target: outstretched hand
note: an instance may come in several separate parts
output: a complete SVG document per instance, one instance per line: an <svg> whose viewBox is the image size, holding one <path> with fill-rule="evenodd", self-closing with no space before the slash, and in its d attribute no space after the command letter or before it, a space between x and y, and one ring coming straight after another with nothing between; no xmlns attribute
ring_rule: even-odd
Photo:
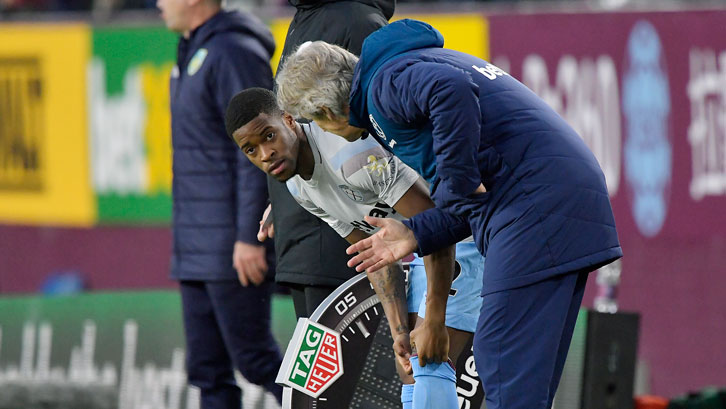
<svg viewBox="0 0 726 409"><path fill-rule="evenodd" d="M348 261L347 266L352 267L356 266L356 271L361 272L365 270L369 272L378 270L412 253L417 247L417 243L412 231L399 221L388 218L377 218L366 216L364 221L381 229L374 234L352 245L346 250L347 254L359 253Z"/></svg>

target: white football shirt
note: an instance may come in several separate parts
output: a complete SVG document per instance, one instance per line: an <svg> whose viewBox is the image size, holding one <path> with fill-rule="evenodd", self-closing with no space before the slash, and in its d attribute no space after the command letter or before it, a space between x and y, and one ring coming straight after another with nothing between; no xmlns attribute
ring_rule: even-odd
<svg viewBox="0 0 726 409"><path fill-rule="evenodd" d="M355 227L367 233L374 233L378 229L364 221L364 216L391 217L400 220L406 219L392 208L398 201L419 178L417 173L384 148L372 137L349 142L337 135L325 132L313 122L302 126L313 152L315 163L313 174L310 180L305 180L297 174L286 182L288 189L297 202L309 212L325 221L342 237L348 236Z"/></svg>

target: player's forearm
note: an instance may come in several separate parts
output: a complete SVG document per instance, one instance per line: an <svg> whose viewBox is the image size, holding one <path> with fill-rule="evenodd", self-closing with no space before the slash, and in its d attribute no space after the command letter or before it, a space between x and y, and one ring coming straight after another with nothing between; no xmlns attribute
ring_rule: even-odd
<svg viewBox="0 0 726 409"><path fill-rule="evenodd" d="M367 273L368 278L380 300L389 323L390 330L393 336L409 332L407 316L408 312L407 309L404 278L404 273L399 261L374 272Z"/></svg>
<svg viewBox="0 0 726 409"><path fill-rule="evenodd" d="M426 314L425 319L427 322L439 324L445 322L446 305L450 289L454 271L455 249L453 245L434 252L428 256L424 257L424 263L426 271L427 279Z"/></svg>

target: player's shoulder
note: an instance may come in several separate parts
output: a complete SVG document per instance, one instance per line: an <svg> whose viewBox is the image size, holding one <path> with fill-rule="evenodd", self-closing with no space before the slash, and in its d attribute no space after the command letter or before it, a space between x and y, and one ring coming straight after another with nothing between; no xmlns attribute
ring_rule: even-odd
<svg viewBox="0 0 726 409"><path fill-rule="evenodd" d="M352 142L348 142L343 138L337 135L326 132L313 124L316 129L316 143L320 150L321 154L329 164L331 169L335 172L339 172L345 178L349 177L358 171L369 166L373 166L382 159L388 160L393 155L380 145L374 138L370 137L362 138Z"/></svg>
<svg viewBox="0 0 726 409"><path fill-rule="evenodd" d="M303 187L301 183L300 184L300 179L297 175L292 177L285 182L288 190L293 197L297 200L303 199L302 198Z"/></svg>
<svg viewBox="0 0 726 409"><path fill-rule="evenodd" d="M331 133L325 131L314 122L310 122L310 123L303 125L307 131L306 134L311 138L323 157L327 159L335 156L339 152L344 150L349 143L345 139L338 135Z"/></svg>

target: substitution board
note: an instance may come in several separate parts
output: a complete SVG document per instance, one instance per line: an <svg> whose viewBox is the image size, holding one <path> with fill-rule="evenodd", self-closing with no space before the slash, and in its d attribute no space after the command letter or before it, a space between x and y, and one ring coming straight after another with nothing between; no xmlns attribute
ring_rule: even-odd
<svg viewBox="0 0 726 409"><path fill-rule="evenodd" d="M286 352L277 382L285 386L283 396L283 409L397 409L401 407L400 399L401 383L396 373L392 348L393 342L381 304L365 273L361 273L340 286L319 306L309 319L300 319ZM470 344L457 362L457 391L460 409L484 409L484 394L475 367Z"/></svg>

